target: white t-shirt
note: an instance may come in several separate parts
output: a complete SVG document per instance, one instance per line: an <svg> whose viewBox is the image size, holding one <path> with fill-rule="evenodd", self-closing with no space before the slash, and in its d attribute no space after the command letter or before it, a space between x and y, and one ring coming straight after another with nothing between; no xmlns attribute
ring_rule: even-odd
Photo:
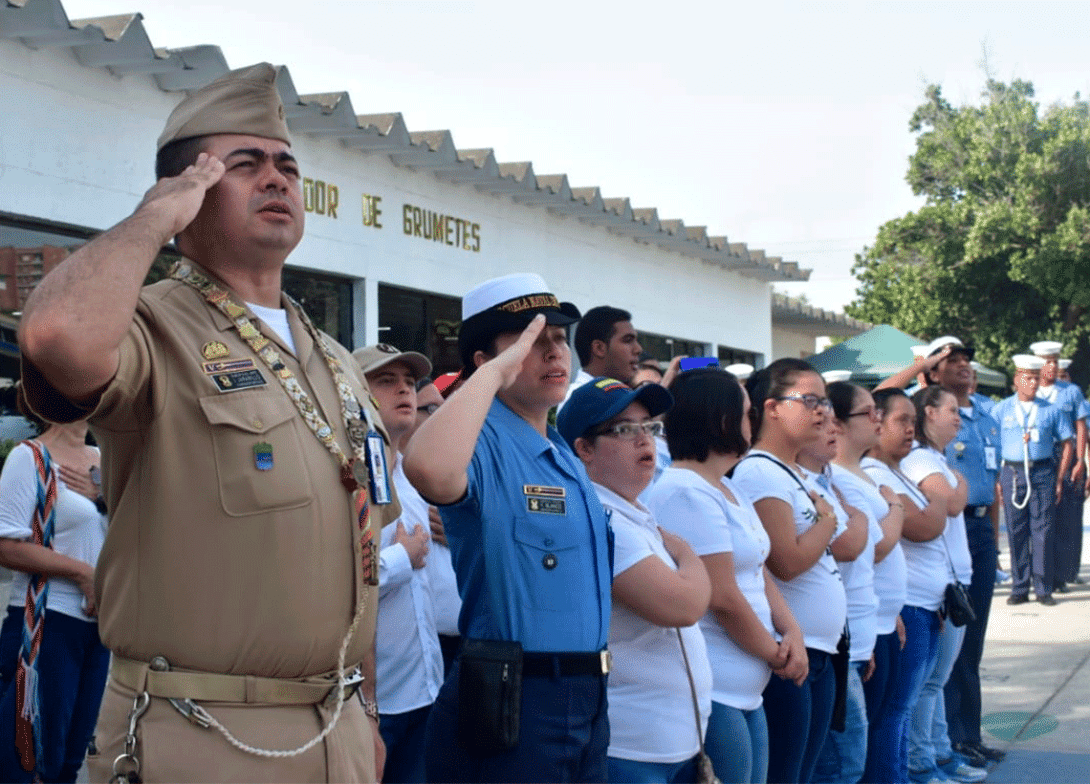
<svg viewBox="0 0 1090 784"><path fill-rule="evenodd" d="M722 492L691 470L671 467L666 469L654 487L649 505L660 526L686 540L698 556L732 552L735 581L740 591L770 634L774 634L770 609L765 591L764 563L770 549L769 538L752 507L730 480L723 480L739 503L732 505ZM710 610L700 621L713 671L712 699L721 704L744 710L752 710L762 706L762 693L772 673L767 663L743 650L725 631Z"/></svg>
<svg viewBox="0 0 1090 784"><path fill-rule="evenodd" d="M916 445L910 454L901 461L901 469L904 474L918 485L931 474L941 473L951 487L957 487L957 479L947 462L944 455L933 448ZM972 562L969 550L963 512L959 511L957 515L947 517L947 524L942 536L949 551L949 558L958 580L968 586L972 576Z"/></svg>
<svg viewBox="0 0 1090 784"><path fill-rule="evenodd" d="M907 593L907 566L902 545L903 539L898 541L882 561L875 564L874 571L875 590L879 603L877 617L877 634L882 635L889 634L895 631L897 617L906 603ZM880 486L887 486L897 493L905 493L902 481L883 463L873 458L865 458L861 459L861 468ZM879 493L878 498L884 506L888 511L888 505Z"/></svg>
<svg viewBox="0 0 1090 784"><path fill-rule="evenodd" d="M827 549L811 568L789 581L783 581L773 576L804 635L806 646L832 654L836 652L838 643L844 628L847 613L846 596L837 565ZM813 525L816 515L813 503L808 494L808 488L797 473L777 458L766 452L754 450L736 466L733 477L734 484L751 503L772 497L790 505L793 510L796 535L805 532Z"/></svg>
<svg viewBox="0 0 1090 784"><path fill-rule="evenodd" d="M286 310L281 308L271 308L247 302L247 307L271 329L276 333L293 354L298 354L290 329Z"/></svg>
<svg viewBox="0 0 1090 784"><path fill-rule="evenodd" d="M56 552L91 565L96 565L106 532L107 521L90 499L68 488L59 474L59 464L54 462L58 470L53 543L51 548ZM32 520L37 504L38 474L32 450L20 443L10 453L0 475L0 538L29 541L33 538ZM50 579L46 608L83 621L96 622L83 612L83 593L73 581L57 577ZM24 608L29 577L28 573L15 571L12 578L9 605Z"/></svg>
<svg viewBox="0 0 1090 784"><path fill-rule="evenodd" d="M866 514L868 525L867 542L862 553L853 561L839 562L848 602L848 622L851 635L850 661L868 661L873 651L877 633L877 614L879 603L875 590L875 547L884 534L875 515L880 513L882 518L888 513L889 507L873 485L840 466L831 465L833 484L844 497L845 502Z"/></svg>
<svg viewBox="0 0 1090 784"><path fill-rule="evenodd" d="M900 544L905 557L906 573L906 589L905 604L933 611L937 610L941 604L950 573L945 560L945 550L940 537L927 542L914 542L902 537ZM881 483L888 484L900 495L905 495L918 507L922 509L928 504L927 499L915 484L883 465L881 467L887 474ZM873 477L880 472L869 465L864 467ZM906 515L911 511L906 508Z"/></svg>
<svg viewBox="0 0 1090 784"><path fill-rule="evenodd" d="M685 761L699 752L700 742L696 728L689 680L676 629L655 625L614 600L609 631L609 646L613 656L613 666L608 679L608 713L610 728L608 756L642 762L673 763ZM614 535L614 577L649 557L657 557L676 571L676 565L665 548L655 520L647 509L629 502L604 486L594 484L599 499L609 515ZM701 716L701 733L705 732L711 709L712 675L704 639L698 625L680 628L692 674Z"/></svg>

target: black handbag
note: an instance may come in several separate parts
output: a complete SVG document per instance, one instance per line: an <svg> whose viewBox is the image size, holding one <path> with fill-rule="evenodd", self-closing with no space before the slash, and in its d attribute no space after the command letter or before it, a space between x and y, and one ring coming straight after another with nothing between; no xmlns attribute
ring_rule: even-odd
<svg viewBox="0 0 1090 784"><path fill-rule="evenodd" d="M957 628L976 621L977 617L970 597L964 584L956 579L946 586L943 604L943 613L946 619Z"/></svg>
<svg viewBox="0 0 1090 784"><path fill-rule="evenodd" d="M516 641L466 639L463 643L459 659L459 739L466 748L478 754L495 754L512 749L519 744L523 653L521 644Z"/></svg>

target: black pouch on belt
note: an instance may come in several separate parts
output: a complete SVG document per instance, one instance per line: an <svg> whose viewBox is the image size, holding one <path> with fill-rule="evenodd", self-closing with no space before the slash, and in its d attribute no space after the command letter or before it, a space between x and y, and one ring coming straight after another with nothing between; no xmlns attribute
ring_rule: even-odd
<svg viewBox="0 0 1090 784"><path fill-rule="evenodd" d="M850 634L846 625L837 645L837 651L831 658L835 679L835 697L831 728L838 732L843 732L845 727L847 694L847 685L850 650Z"/></svg>
<svg viewBox="0 0 1090 784"><path fill-rule="evenodd" d="M978 620L972 602L965 585L956 580L946 586L943 604L943 615L954 627L960 627Z"/></svg>
<svg viewBox="0 0 1090 784"><path fill-rule="evenodd" d="M522 646L519 642L509 641L465 639L460 653L459 694L459 738L466 748L479 754L494 754L514 748L519 743L522 673Z"/></svg>

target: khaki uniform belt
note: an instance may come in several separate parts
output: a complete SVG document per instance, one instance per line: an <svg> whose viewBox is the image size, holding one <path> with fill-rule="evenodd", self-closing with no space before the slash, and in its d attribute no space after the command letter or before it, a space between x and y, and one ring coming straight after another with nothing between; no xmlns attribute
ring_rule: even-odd
<svg viewBox="0 0 1090 784"><path fill-rule="evenodd" d="M151 669L149 664L121 657L115 654L112 658L110 674L117 683L138 693L146 691L150 696L171 699L209 702L254 703L290 705L317 704L326 699L337 684L337 672L332 672L297 680L177 670L161 671Z"/></svg>

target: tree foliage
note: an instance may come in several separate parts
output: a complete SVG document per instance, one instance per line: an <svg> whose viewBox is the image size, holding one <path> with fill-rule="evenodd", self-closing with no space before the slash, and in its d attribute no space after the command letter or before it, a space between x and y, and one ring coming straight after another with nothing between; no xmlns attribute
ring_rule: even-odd
<svg viewBox="0 0 1090 784"><path fill-rule="evenodd" d="M1072 102L1039 109L1031 82L1016 80L1006 84L989 78L979 106L954 107L943 97L940 86L930 85L908 126L918 137L906 177L915 194L925 198L923 207L882 225L873 244L857 256L853 270L861 281L859 297L845 309L851 317L888 324L924 338L951 333L976 346L979 360L993 367L1011 369L1009 355L1027 351L1030 342L1043 339L1063 340L1066 356L1075 356L1074 377L1084 386L1090 379L1090 165L1090 106L1076 94Z"/></svg>

